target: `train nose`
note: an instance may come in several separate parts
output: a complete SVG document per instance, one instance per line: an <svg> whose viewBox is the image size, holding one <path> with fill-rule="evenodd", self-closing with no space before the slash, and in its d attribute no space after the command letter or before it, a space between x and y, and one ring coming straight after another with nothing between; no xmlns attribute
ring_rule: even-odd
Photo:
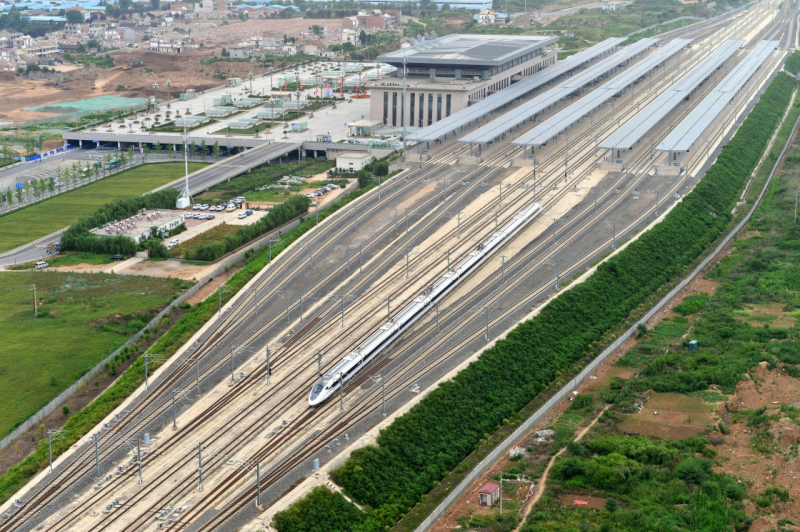
<svg viewBox="0 0 800 532"><path fill-rule="evenodd" d="M309 403L313 405L322 392L323 388L322 380L320 378L313 387L309 397Z"/></svg>

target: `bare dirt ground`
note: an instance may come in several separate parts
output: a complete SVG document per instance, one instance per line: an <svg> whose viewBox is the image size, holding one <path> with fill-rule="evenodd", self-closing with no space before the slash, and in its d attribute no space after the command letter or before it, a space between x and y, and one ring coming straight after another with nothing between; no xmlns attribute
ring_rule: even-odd
<svg viewBox="0 0 800 532"><path fill-rule="evenodd" d="M584 508L599 509L604 508L606 500L605 498L576 494L565 494L560 497L559 502L561 505L570 506L580 506ZM588 504L578 504L584 502Z"/></svg>
<svg viewBox="0 0 800 532"><path fill-rule="evenodd" d="M770 506L769 516L758 517L750 528L750 532L761 532L776 528L778 519L796 519L800 514L800 486L797 481L799 468L796 448L800 440L800 426L786 417L780 417L780 403L796 405L800 399L800 380L787 375L782 366L768 371L765 362L751 370L749 377L738 385L735 395L726 403L720 403L715 413L726 422L731 433L721 437L723 441L716 446L722 471L735 475L748 484L748 495L755 495L771 487L788 490L791 498L789 502ZM773 421L770 431L774 438L776 452L769 454L760 453L752 444L754 430L748 428L744 421L732 423L735 410L751 410L766 406L768 414L777 414L779 421ZM750 502L746 508L751 515L759 510Z"/></svg>

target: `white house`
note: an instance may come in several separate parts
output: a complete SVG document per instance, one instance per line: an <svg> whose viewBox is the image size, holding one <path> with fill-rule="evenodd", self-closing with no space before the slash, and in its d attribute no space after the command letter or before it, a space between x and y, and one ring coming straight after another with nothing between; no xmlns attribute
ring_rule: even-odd
<svg viewBox="0 0 800 532"><path fill-rule="evenodd" d="M362 169L371 162L374 158L371 154L362 152L346 152L336 157L336 164L337 172L356 172Z"/></svg>

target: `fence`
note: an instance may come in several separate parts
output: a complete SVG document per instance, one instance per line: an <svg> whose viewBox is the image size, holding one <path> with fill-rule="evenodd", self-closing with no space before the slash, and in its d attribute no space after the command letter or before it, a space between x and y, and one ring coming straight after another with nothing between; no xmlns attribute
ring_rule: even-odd
<svg viewBox="0 0 800 532"><path fill-rule="evenodd" d="M215 270L178 297L155 317L141 330L90 370L77 381L17 427L0 441L0 450L4 449L23 433L34 426L64 403L64 401L106 366L104 365L111 360L125 348L138 341L146 330L150 330L164 316L174 307L183 303L213 279L234 264L244 259L248 251L262 249L268 245L270 239L277 234L284 234L300 224L301 216L272 231L225 256ZM358 187L354 186L342 196L348 195L355 191Z"/></svg>
<svg viewBox="0 0 800 532"><path fill-rule="evenodd" d="M415 532L425 532L465 490L472 482L490 466L551 410L558 402L562 400L579 384L588 376L610 355L614 352L637 331L638 323L646 323L668 303L678 295L711 261L715 259L750 220L761 201L778 167L789 147L800 122L799 116L793 128L758 197L747 214L723 240L712 253L707 256L695 269L676 286L634 325L618 338L566 385L562 388L490 453L473 469L415 530Z"/></svg>
<svg viewBox="0 0 800 532"><path fill-rule="evenodd" d="M110 361L125 348L138 341L146 330L150 330L155 325L176 306L181 304L207 284L214 276L208 276L181 294L156 316L142 329L90 370L78 380L17 427L0 441L0 450L6 448L18 437L27 430L33 427L55 410L70 396L89 381L104 368L105 364Z"/></svg>

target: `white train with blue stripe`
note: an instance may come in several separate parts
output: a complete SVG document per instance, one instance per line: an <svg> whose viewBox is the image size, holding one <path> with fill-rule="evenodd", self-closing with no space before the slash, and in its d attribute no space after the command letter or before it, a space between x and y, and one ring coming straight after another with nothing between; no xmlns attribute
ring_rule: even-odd
<svg viewBox="0 0 800 532"><path fill-rule="evenodd" d="M453 289L466 277L486 260L505 242L521 230L541 212L541 205L534 203L524 209L482 243L398 312L318 379L313 386L309 396L309 405L314 406L319 405L339 389L342 383L349 380L437 302Z"/></svg>

